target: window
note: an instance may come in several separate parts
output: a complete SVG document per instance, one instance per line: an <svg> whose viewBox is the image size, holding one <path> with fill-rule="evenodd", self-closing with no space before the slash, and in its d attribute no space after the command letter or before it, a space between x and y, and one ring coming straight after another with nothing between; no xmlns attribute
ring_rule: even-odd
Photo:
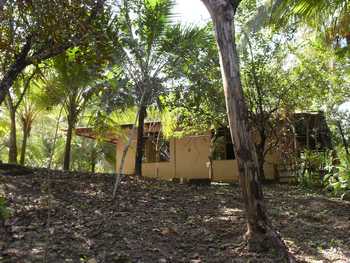
<svg viewBox="0 0 350 263"><path fill-rule="evenodd" d="M327 149L332 148L331 141L330 131L324 116L323 113L314 114L310 113L299 113L295 115L295 119L293 124L295 128L295 136L301 151L305 150L305 149L321 151Z"/></svg>
<svg viewBox="0 0 350 263"><path fill-rule="evenodd" d="M165 162L169 162L170 160L170 145L169 141L164 139L158 132L153 132L144 137L143 161L144 163Z"/></svg>
<svg viewBox="0 0 350 263"><path fill-rule="evenodd" d="M214 144L214 148L213 159L216 160L234 160L235 158L232 141L231 139L230 132L228 128L224 128L218 130Z"/></svg>

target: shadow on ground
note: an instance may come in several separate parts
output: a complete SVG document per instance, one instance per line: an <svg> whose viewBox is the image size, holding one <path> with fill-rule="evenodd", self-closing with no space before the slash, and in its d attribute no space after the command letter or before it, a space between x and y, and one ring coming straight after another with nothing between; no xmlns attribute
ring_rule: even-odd
<svg viewBox="0 0 350 263"><path fill-rule="evenodd" d="M43 257L47 258L46 262L112 262L120 263L135 262L249 262L280 262L272 254L257 255L247 252L242 237L245 230L244 219L238 186L207 186L197 187L153 180L135 180L127 177L121 184L116 202L110 201L114 177L110 175L93 175L40 170L32 174L21 176L0 176L0 183L5 193L12 211L12 217L6 221L7 236L0 237L0 262L43 262ZM269 185L265 190L268 209L274 223L300 262L346 262L350 259L350 204L285 185Z"/></svg>

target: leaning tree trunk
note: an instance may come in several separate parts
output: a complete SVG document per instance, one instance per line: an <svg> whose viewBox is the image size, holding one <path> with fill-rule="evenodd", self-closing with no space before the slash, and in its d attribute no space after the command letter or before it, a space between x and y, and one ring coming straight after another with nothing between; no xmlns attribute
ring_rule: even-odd
<svg viewBox="0 0 350 263"><path fill-rule="evenodd" d="M24 165L25 160L25 156L27 144L27 140L29 136L29 133L30 131L28 126L25 121L24 123L23 132L23 136L21 149L20 160L20 164L23 165Z"/></svg>
<svg viewBox="0 0 350 263"><path fill-rule="evenodd" d="M64 159L63 166L63 170L69 170L70 168L71 147L72 136L74 127L74 125L72 121L68 121L68 125L66 141L65 146Z"/></svg>
<svg viewBox="0 0 350 263"><path fill-rule="evenodd" d="M9 147L9 151L8 162L11 163L17 163L17 153L18 155L17 146L16 125L16 114L14 110L13 109L9 109L10 113L10 130Z"/></svg>
<svg viewBox="0 0 350 263"><path fill-rule="evenodd" d="M23 46L20 52L16 57L14 62L3 76L3 77L0 81L0 105L1 105L5 98L9 90L13 83L17 78L20 73L28 66L28 62L26 60L27 55L30 51L31 47L31 39L32 38L28 37L26 42Z"/></svg>
<svg viewBox="0 0 350 263"><path fill-rule="evenodd" d="M233 22L235 11L239 3L239 0L202 0L209 12L213 21L219 54L221 70L223 80L225 97L230 130L238 165L240 183L247 221L247 230L246 237L249 249L257 251L262 249L273 248L286 259L290 262L295 262L294 258L289 254L285 245L278 234L273 228L271 222L268 220L264 203L262 188L258 178L258 162L255 151L248 124L248 113L247 106L244 99L239 72L239 64L234 41Z"/></svg>
<svg viewBox="0 0 350 263"><path fill-rule="evenodd" d="M146 107L147 106L142 105L141 104L138 118L137 137L136 155L135 160L135 175L141 177L142 175L142 160L143 156L144 140L144 122L147 114Z"/></svg>

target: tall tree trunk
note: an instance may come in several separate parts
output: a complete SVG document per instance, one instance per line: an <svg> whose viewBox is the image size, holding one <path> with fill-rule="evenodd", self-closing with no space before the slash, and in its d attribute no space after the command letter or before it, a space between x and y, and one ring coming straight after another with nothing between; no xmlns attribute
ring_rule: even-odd
<svg viewBox="0 0 350 263"><path fill-rule="evenodd" d="M264 181L266 178L265 179L264 166L265 161L264 150L264 146L260 145L256 145L256 148L258 163L259 177L260 181Z"/></svg>
<svg viewBox="0 0 350 263"><path fill-rule="evenodd" d="M209 12L213 21L219 53L221 70L223 80L225 97L230 130L238 163L240 183L247 221L247 231L245 235L248 245L248 249L258 251L263 249L274 248L282 256L290 262L295 262L295 260L288 252L288 250L278 234L274 229L266 214L266 209L264 204L262 188L258 178L258 162L248 124L248 113L247 106L244 99L240 78L238 57L236 51L233 27L233 20L236 9L240 1L228 0L202 0Z"/></svg>
<svg viewBox="0 0 350 263"><path fill-rule="evenodd" d="M66 141L65 146L64 159L63 166L63 170L69 170L70 168L71 149L72 134L73 134L74 125L72 121L68 120L68 125Z"/></svg>
<svg viewBox="0 0 350 263"><path fill-rule="evenodd" d="M136 149L135 166L135 175L141 177L142 175L142 160L143 156L144 140L144 122L147 114L146 107L147 106L142 105L141 104L138 118L137 137L137 145Z"/></svg>
<svg viewBox="0 0 350 263"><path fill-rule="evenodd" d="M27 144L27 140L29 136L29 128L26 123L24 123L23 130L23 136L21 149L20 162L21 165L24 165L25 160L25 156Z"/></svg>
<svg viewBox="0 0 350 263"><path fill-rule="evenodd" d="M17 149L17 145L16 126L16 115L14 110L10 109L10 122L11 120L10 129L9 147L9 151L8 162L11 163L17 163L17 153L18 155Z"/></svg>
<svg viewBox="0 0 350 263"><path fill-rule="evenodd" d="M266 141L265 134L262 132L260 132L260 142L255 144L255 147L257 155L259 172L259 178L261 182L266 181L264 169L265 157L265 147Z"/></svg>

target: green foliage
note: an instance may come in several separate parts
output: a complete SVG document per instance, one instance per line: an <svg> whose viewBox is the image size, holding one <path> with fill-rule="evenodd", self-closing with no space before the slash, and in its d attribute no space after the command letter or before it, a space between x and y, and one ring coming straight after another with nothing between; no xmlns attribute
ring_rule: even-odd
<svg viewBox="0 0 350 263"><path fill-rule="evenodd" d="M339 156L337 161L336 163L338 164L331 164L326 168L328 168L328 172L324 178L324 184L328 190L332 191L335 195L339 196L349 190L350 190L350 156L347 156L345 152L340 150L339 152L338 150Z"/></svg>
<svg viewBox="0 0 350 263"><path fill-rule="evenodd" d="M6 202L5 197L0 196L0 220L5 220L9 218L10 216L10 211L7 206Z"/></svg>
<svg viewBox="0 0 350 263"><path fill-rule="evenodd" d="M298 160L299 166L298 182L301 186L309 188L318 188L326 190L337 196L340 196L350 190L350 159L339 146L336 150L325 152L321 152L305 151Z"/></svg>
<svg viewBox="0 0 350 263"><path fill-rule="evenodd" d="M1 31L0 46L0 57L1 65L0 72L2 89L2 93L8 89L17 78L22 71L29 65L37 65L43 61L65 52L68 48L77 46L92 47L101 47L99 39L103 39L104 32L102 28L106 27L105 12L104 1L85 0L59 1L53 1L40 0L36 1L2 1L1 6L0 33ZM103 40L104 46L108 46ZM6 73L11 73L10 76Z"/></svg>
<svg viewBox="0 0 350 263"><path fill-rule="evenodd" d="M1 76L5 75L16 57L31 35L30 51L25 58L28 65L35 65L40 68L39 73L30 84L29 91L18 111L21 120L26 119L33 126L28 144L26 164L33 166L47 166L49 157L53 153L53 167L60 169L64 153L65 123L69 118L76 126L92 126L98 137L94 142L74 137L72 145L72 166L74 170L91 170L92 162L97 164L96 171L114 170L114 146L103 144L105 132L112 131L117 136L124 136L121 125L135 123L137 108L146 89L150 90L147 99L147 121L161 121L163 134L168 138L206 132L227 125L226 111L216 44L212 35L212 24L200 28L172 23L174 0L118 0L113 7L104 4L103 11L96 17L96 1L6 1L2 10L0 48ZM236 36L239 42L241 78L246 98L249 103L251 123L259 127L266 124L273 128L273 120L282 112L292 111L325 110L327 114L349 98L349 72L348 49L342 49L333 42L335 36L344 37L349 31L348 1L335 0L313 1L264 1L275 3L271 6L263 5L263 1L247 0L242 2L238 10ZM303 185L327 187L338 194L345 189L348 181L348 160L342 157L339 165L331 165L331 157L318 153L305 152L299 161L302 173L299 178ZM11 94L17 101L34 66L29 66L17 79L12 86ZM3 157L7 149L8 118L6 109L0 114L1 156ZM270 29L263 19L263 13L270 19L272 11L274 19L280 20L284 26L280 32ZM53 148L53 138L60 105L64 105L66 119L60 120L57 143ZM335 133L335 143L342 143L340 137ZM262 123L252 116L264 116ZM52 52L60 54L49 60ZM328 48L334 43L334 49Z"/></svg>
<svg viewBox="0 0 350 263"><path fill-rule="evenodd" d="M96 172L114 171L116 166L115 163L115 144L104 143L103 140L93 140L85 138L77 137L74 141L72 145L72 153L71 157L72 159L71 170L79 171Z"/></svg>
<svg viewBox="0 0 350 263"><path fill-rule="evenodd" d="M331 157L330 152L318 152L310 150L305 150L301 154L299 158L297 158L297 162L299 168L297 176L298 182L302 186L310 188L324 188L324 179L330 165L332 161Z"/></svg>
<svg viewBox="0 0 350 263"><path fill-rule="evenodd" d="M289 0L285 1L275 0L273 8L273 17L275 21L282 22L291 17L304 21L309 25L321 30L324 30L330 36L334 36L338 34L347 33L349 29L348 25L349 17L348 8L349 10L349 1L345 0Z"/></svg>
<svg viewBox="0 0 350 263"><path fill-rule="evenodd" d="M8 134L9 130L9 126L8 123L4 117L6 116L4 114L1 110L0 113L0 137L4 138L2 137L7 134Z"/></svg>
<svg viewBox="0 0 350 263"><path fill-rule="evenodd" d="M166 69L168 74L174 79L173 90L166 96L160 98L162 103L169 113L167 116L169 122L173 122L172 129L176 137L181 137L187 134L193 134L206 132L211 129L215 129L227 124L225 103L218 58L216 44L212 36L212 27L209 25L201 29L202 38L193 38L191 52L174 63L170 63ZM171 133L171 129L167 131Z"/></svg>

